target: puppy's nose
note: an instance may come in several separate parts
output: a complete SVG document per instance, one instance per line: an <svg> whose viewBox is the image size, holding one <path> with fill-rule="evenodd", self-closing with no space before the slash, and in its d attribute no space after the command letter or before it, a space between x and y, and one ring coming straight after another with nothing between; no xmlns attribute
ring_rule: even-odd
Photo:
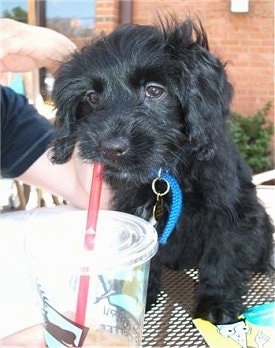
<svg viewBox="0 0 275 348"><path fill-rule="evenodd" d="M100 142L100 147L105 154L110 157L120 156L125 154L129 149L130 143L128 138L122 137L115 137L117 138L102 139Z"/></svg>

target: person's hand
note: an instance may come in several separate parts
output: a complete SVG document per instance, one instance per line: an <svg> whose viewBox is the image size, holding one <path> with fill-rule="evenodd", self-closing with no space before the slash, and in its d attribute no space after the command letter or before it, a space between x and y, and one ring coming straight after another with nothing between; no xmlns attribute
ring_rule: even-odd
<svg viewBox="0 0 275 348"><path fill-rule="evenodd" d="M79 150L77 145L70 161L72 162L75 174L78 187L83 191L87 193L87 197L89 197L91 186L93 171L93 165L86 163L79 156ZM107 210L111 209L112 191L110 187L103 180L100 201L100 209L104 209ZM74 200L79 194L79 188L76 196L76 192L71 194ZM87 202L84 208L88 209L88 204Z"/></svg>
<svg viewBox="0 0 275 348"><path fill-rule="evenodd" d="M44 338L43 333L43 326L41 325L36 325L16 333L4 338L0 339L0 347L23 347L25 346L35 348L45 348Z"/></svg>
<svg viewBox="0 0 275 348"><path fill-rule="evenodd" d="M64 58L76 49L75 44L69 39L63 35L53 30L47 28L29 25L11 19L1 18L0 21L0 72L24 72L31 71L38 68L45 67L52 73L56 70Z"/></svg>
<svg viewBox="0 0 275 348"><path fill-rule="evenodd" d="M50 149L40 156L18 179L30 185L41 188L48 192L62 197L74 206L84 209L88 209L89 200L89 196L93 171L93 164L83 162L78 155L78 148L76 148L71 159L67 162L63 164L54 164L50 161L51 151ZM104 182L103 183L100 202L100 209L104 209L108 210L111 206L112 194L111 188Z"/></svg>

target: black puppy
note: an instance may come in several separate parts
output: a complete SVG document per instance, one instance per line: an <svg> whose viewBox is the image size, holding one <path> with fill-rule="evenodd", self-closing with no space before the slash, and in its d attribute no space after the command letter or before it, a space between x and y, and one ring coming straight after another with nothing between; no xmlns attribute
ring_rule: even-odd
<svg viewBox="0 0 275 348"><path fill-rule="evenodd" d="M251 172L229 137L227 124L230 114L229 106L232 96L232 87L228 81L223 63L209 51L206 33L200 24L188 19L181 23L171 18L157 26L125 25L116 29L113 33L96 39L62 65L57 75L53 95L57 111L57 126L59 134L53 145L53 163L64 163L70 158L77 143L81 158L88 162L103 162L105 170L105 179L111 186L114 192L113 209L136 215L148 220L155 214L158 219L156 226L160 237L173 209L181 208L180 215L171 234L167 236L151 264L147 308L156 300L160 285L161 264L179 268L199 267L199 278L197 304L194 315L218 323L234 322L242 311L242 296L247 293L250 279L254 272L267 271L273 239L273 228L265 211L257 200L255 188L251 181ZM157 196L167 189L171 177L184 196L184 204L172 202L172 189L160 199L154 213ZM167 174L168 179L162 178L162 173ZM154 184L155 194L152 189L152 183L155 178Z"/></svg>

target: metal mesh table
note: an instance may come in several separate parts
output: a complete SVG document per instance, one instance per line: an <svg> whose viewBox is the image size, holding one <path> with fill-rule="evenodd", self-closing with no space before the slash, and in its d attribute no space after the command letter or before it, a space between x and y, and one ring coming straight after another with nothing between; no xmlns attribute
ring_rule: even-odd
<svg viewBox="0 0 275 348"><path fill-rule="evenodd" d="M146 313L145 317L143 339L142 347L151 348L155 347L178 348L190 347L195 348L200 347L208 347L205 341L195 326L192 321L191 313L194 306L194 299L198 277L197 270L183 271L178 271L165 269L162 278L162 290L159 295L157 303ZM252 281L250 290L245 300L245 305L249 307L267 302L274 301L275 298L274 271L266 275L259 274L255 275Z"/></svg>

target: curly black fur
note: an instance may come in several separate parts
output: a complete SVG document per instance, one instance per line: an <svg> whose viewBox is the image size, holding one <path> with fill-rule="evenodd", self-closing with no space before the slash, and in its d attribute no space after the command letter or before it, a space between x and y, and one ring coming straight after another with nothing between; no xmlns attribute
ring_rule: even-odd
<svg viewBox="0 0 275 348"><path fill-rule="evenodd" d="M254 272L267 270L271 251L273 228L265 211L257 200L255 188L251 181L251 172L228 135L227 125L230 114L230 104L233 92L232 87L227 78L224 63L209 51L206 33L200 23L187 19L182 23L172 20L161 22L159 26L129 25L121 26L109 35L97 38L81 51L74 53L70 59L62 65L57 75L53 95L57 110L57 126L59 133L53 147L53 163L65 163L71 156L74 148L77 143L80 157L89 162L103 162L105 169L105 179L114 190L113 208L149 219L156 198L151 188L152 174L165 167L177 178L185 196L185 208L175 230L165 246L161 246L151 265L148 295L147 308L156 300L160 285L161 264L179 268L199 267L199 281L195 317L201 317L216 323L234 322L242 310L242 296L247 293L250 279ZM160 234L165 221L160 221L157 228ZM169 208L169 195L165 205Z"/></svg>

